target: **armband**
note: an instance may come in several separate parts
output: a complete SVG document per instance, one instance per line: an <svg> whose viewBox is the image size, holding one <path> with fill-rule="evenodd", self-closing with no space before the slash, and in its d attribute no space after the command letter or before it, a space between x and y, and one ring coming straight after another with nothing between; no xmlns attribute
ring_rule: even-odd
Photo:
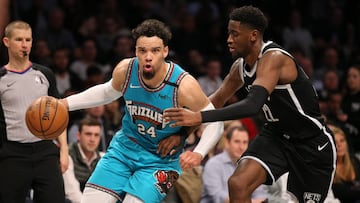
<svg viewBox="0 0 360 203"><path fill-rule="evenodd" d="M213 122L211 123L207 123L205 128L202 134L199 142L197 146L195 147L194 152L200 153L202 155L203 159L213 147L214 147L221 137L223 130L224 126L223 122ZM215 109L212 103L209 103L205 108L200 111L205 111L213 109Z"/></svg>
<svg viewBox="0 0 360 203"><path fill-rule="evenodd" d="M236 103L222 108L206 111L200 112L202 117L202 123L208 122L221 121L238 119L255 115L259 112L266 101L269 95L268 91L262 86L258 85L253 85L250 89L248 96L244 99Z"/></svg>
<svg viewBox="0 0 360 203"><path fill-rule="evenodd" d="M69 109L69 111L72 111L76 110L89 108L109 103L114 100L120 98L122 95L122 93L113 88L112 84L112 80L102 84L91 87L88 89L80 93L72 95L66 98L68 103Z"/></svg>

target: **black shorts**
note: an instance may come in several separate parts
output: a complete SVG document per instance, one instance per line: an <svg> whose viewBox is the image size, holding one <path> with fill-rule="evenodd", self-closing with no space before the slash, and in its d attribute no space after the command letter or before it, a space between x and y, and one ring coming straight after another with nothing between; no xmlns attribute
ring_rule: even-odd
<svg viewBox="0 0 360 203"><path fill-rule="evenodd" d="M333 137L329 130L325 128L316 136L309 138L297 140L292 139L290 136L281 134L275 130L265 126L261 132L250 144L247 151L243 155L241 159L251 159L255 160L261 164L267 172L267 179L265 184L270 185L276 181L284 173L289 172L287 190L296 196L299 202L323 202L325 199L331 186L336 165L336 150Z"/></svg>
<svg viewBox="0 0 360 203"><path fill-rule="evenodd" d="M65 199L64 187L62 175L59 162L59 148L51 141L41 141L34 143L21 143L6 141L0 148L0 202L23 203L31 187L34 191L34 201L42 203L48 202L55 203L64 203Z"/></svg>

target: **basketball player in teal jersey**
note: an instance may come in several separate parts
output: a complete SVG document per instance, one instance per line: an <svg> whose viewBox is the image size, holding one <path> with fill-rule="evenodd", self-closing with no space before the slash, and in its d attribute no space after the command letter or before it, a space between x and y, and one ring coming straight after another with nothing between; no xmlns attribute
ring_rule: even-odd
<svg viewBox="0 0 360 203"><path fill-rule="evenodd" d="M228 26L228 44L230 52L236 60L231 68L222 85L211 97L215 107L221 107L241 86L248 91L247 97L232 105L214 110L199 112L195 112L182 108L166 110L164 114L166 120L176 121L175 126L186 126L197 125L203 122L210 122L236 119L256 115L261 109L266 119L265 124L258 136L253 140L239 162L237 169L228 181L230 198L230 203L251 203L251 193L261 184L272 184L284 173L289 172L287 189L301 203L319 203L324 201L332 184L333 175L335 171L336 153L333 137L325 125L320 113L317 95L308 77L290 54L280 46L270 41L263 42L263 34L267 24L267 20L261 10L252 6L246 6L232 10Z"/></svg>
<svg viewBox="0 0 360 203"><path fill-rule="evenodd" d="M174 128L169 127L169 123L164 121L163 110L170 107L186 107L195 111L205 110L214 108L207 97L202 91L197 81L176 64L164 60L169 53L168 43L171 37L171 32L163 23L157 20L150 19L145 21L132 31L136 42L136 57L122 60L113 71L112 79L106 83L95 86L81 93L68 97L62 101L67 104L70 111L91 107L104 104L123 96L126 102L125 114L122 122L122 129L114 136L106 153L99 162L93 174L89 179L84 191L82 203L114 203L118 201L126 203L156 203L161 201L177 179L181 173L181 168L188 168L199 164L202 159L220 138L223 122L210 123L206 128L197 147L193 151L180 156L180 152L164 157L157 155L158 142L180 131L180 127Z"/></svg>

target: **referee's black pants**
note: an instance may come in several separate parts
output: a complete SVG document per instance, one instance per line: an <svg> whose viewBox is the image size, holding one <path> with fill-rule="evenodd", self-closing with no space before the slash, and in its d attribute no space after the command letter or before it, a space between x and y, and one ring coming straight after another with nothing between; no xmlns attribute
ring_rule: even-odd
<svg viewBox="0 0 360 203"><path fill-rule="evenodd" d="M59 148L51 141L41 141L33 143L22 143L7 141L5 141L0 148L0 203L24 203L27 195L30 189L34 189L34 203L65 203L65 198L64 186L59 159Z"/></svg>

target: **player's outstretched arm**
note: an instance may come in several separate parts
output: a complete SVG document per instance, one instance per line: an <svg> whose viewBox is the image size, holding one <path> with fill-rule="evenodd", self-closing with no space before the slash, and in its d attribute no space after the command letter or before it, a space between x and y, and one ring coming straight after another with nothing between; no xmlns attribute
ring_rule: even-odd
<svg viewBox="0 0 360 203"><path fill-rule="evenodd" d="M255 115L259 112L276 85L280 83L288 83L296 79L296 70L292 59L278 51L272 51L265 54L262 59L258 61L257 71L256 74L257 78L252 85L246 98L234 104L218 109L199 112L189 110L181 108L177 108L167 109L164 113L165 119L169 121L176 121L171 126L192 126L201 123L230 120L238 119ZM289 70L281 70L286 68Z"/></svg>
<svg viewBox="0 0 360 203"><path fill-rule="evenodd" d="M211 101L215 108L219 108L223 106L235 93L243 84L243 77L240 70L243 63L243 59L237 59L232 65L230 70L220 87L209 97ZM176 122L171 126L195 126L199 125L203 123L201 113L191 110L180 108L172 108L166 110L164 114L165 119L170 120Z"/></svg>
<svg viewBox="0 0 360 203"><path fill-rule="evenodd" d="M223 122L213 122L215 123L210 123L206 126L198 144L195 148L193 152L189 151L184 152L180 157L180 164L183 169L191 168L200 164L201 160L205 157L208 152L213 148L220 138L223 130ZM195 111L200 111L204 109L214 109L214 107L209 100L202 90L200 86L196 80L192 76L188 75L183 80L180 85L179 90L179 105Z"/></svg>
<svg viewBox="0 0 360 203"><path fill-rule="evenodd" d="M93 86L86 90L77 94L72 95L66 98L61 100L68 108L70 112L71 111L89 108L109 103L114 100L120 98L122 95L122 90L125 79L128 66L130 59L125 59L120 62L115 68L113 72L112 79L105 83Z"/></svg>

